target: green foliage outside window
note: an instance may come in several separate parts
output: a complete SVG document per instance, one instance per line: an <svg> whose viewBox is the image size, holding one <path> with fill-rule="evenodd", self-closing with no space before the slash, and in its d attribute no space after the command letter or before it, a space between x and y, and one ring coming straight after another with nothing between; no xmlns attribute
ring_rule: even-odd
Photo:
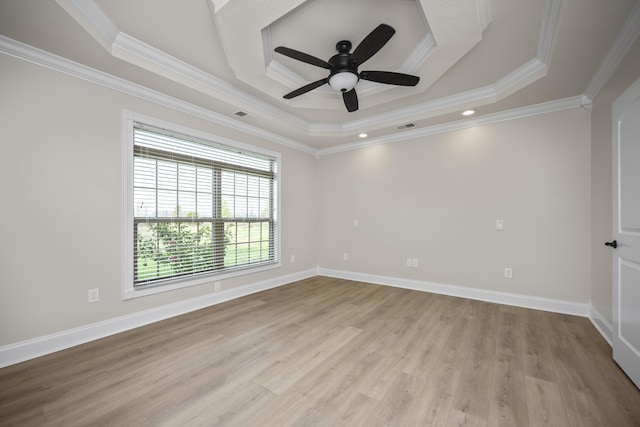
<svg viewBox="0 0 640 427"><path fill-rule="evenodd" d="M210 222L160 222L138 223L137 228L137 257L136 261L137 281L153 278L169 277L197 271L205 271L214 269L214 248L215 244L212 232L212 226ZM226 224L224 231L224 245L222 249L226 254L228 245L232 242L234 224ZM195 218L195 214L187 213L184 218ZM179 215L179 206L173 214Z"/></svg>

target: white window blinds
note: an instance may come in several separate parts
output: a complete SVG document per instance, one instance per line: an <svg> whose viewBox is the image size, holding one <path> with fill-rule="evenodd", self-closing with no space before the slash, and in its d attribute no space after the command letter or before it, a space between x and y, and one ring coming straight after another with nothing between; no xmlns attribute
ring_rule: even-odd
<svg viewBox="0 0 640 427"><path fill-rule="evenodd" d="M276 262L276 241L275 200L276 158L211 142L134 122L133 203L133 271L134 286L139 287L160 284L200 275L254 267Z"/></svg>

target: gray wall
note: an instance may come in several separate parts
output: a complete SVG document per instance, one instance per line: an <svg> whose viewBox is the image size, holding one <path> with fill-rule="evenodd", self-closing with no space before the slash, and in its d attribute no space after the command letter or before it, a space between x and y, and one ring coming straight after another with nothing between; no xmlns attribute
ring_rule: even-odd
<svg viewBox="0 0 640 427"><path fill-rule="evenodd" d="M326 268L585 303L589 300L590 163L589 112L576 108L399 142L321 157L319 171L320 195L319 265ZM406 258L418 259L418 268L406 267ZM504 279L504 267L513 268L513 279ZM495 230L496 219L504 219L505 230ZM358 219L359 227L353 227L353 219ZM343 261L343 253L348 253L348 261Z"/></svg>
<svg viewBox="0 0 640 427"><path fill-rule="evenodd" d="M277 151L282 154L282 194L281 203L283 268L222 281L222 289L228 289L315 268L317 264L316 245L315 172L316 160L315 156L239 133L204 120L0 54L0 91L2 98L0 105L2 153L0 157L0 323L0 346L50 334L213 293L213 283L126 301L122 300L123 262L123 153L122 116L125 109L202 131ZM101 299L97 304L87 304L87 290L99 287ZM290 263L290 254L296 254L296 263Z"/></svg>
<svg viewBox="0 0 640 427"><path fill-rule="evenodd" d="M601 243L611 237L611 102L640 74L640 49L637 42L619 71L597 97L592 114L577 108L320 157L290 149L177 111L6 56L0 56L1 123L0 190L0 347L213 293L212 283L127 301L122 300L123 197L122 180L122 111L126 109L282 153L282 268L223 281L226 290L315 268L349 271L592 304L607 321L611 321L610 253ZM102 298L99 304L87 304L87 290L98 287ZM406 258L418 258L418 268L406 268ZM503 267L513 267L513 280L503 278ZM495 219L505 220L505 230L495 230Z"/></svg>

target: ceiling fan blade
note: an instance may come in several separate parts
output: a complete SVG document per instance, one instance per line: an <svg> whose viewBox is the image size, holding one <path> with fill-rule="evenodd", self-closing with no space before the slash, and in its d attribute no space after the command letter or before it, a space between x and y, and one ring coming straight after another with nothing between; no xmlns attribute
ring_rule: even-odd
<svg viewBox="0 0 640 427"><path fill-rule="evenodd" d="M348 112L353 112L358 110L358 98L355 89L351 89L350 91L343 92L343 99Z"/></svg>
<svg viewBox="0 0 640 427"><path fill-rule="evenodd" d="M313 82L291 92L283 96L286 99L290 99L298 96L308 92L321 86L328 82L329 78L326 78Z"/></svg>
<svg viewBox="0 0 640 427"><path fill-rule="evenodd" d="M328 69L332 69L332 66L327 62L321 59L317 58L313 56L299 51L285 47L280 46L280 47L275 48L275 51L279 53L289 57L309 64Z"/></svg>
<svg viewBox="0 0 640 427"><path fill-rule="evenodd" d="M401 73L384 71L364 71L360 73L360 79L367 80L379 83L404 86L416 86L420 79L418 76L410 75Z"/></svg>
<svg viewBox="0 0 640 427"><path fill-rule="evenodd" d="M381 49L391 38L395 34L395 30L390 26L386 24L381 24L365 37L365 38L356 48L353 53L354 57L358 59L358 64L362 64L369 59Z"/></svg>

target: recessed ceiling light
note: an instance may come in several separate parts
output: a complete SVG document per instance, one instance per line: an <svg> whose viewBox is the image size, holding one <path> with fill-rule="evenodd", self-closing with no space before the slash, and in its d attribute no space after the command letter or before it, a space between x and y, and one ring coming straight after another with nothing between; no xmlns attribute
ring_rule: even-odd
<svg viewBox="0 0 640 427"><path fill-rule="evenodd" d="M364 133L360 133L358 136L361 138L365 138L369 135L365 133Z"/></svg>
<svg viewBox="0 0 640 427"><path fill-rule="evenodd" d="M461 114L464 116L470 116L476 113L476 110L468 109L470 110L466 110Z"/></svg>

